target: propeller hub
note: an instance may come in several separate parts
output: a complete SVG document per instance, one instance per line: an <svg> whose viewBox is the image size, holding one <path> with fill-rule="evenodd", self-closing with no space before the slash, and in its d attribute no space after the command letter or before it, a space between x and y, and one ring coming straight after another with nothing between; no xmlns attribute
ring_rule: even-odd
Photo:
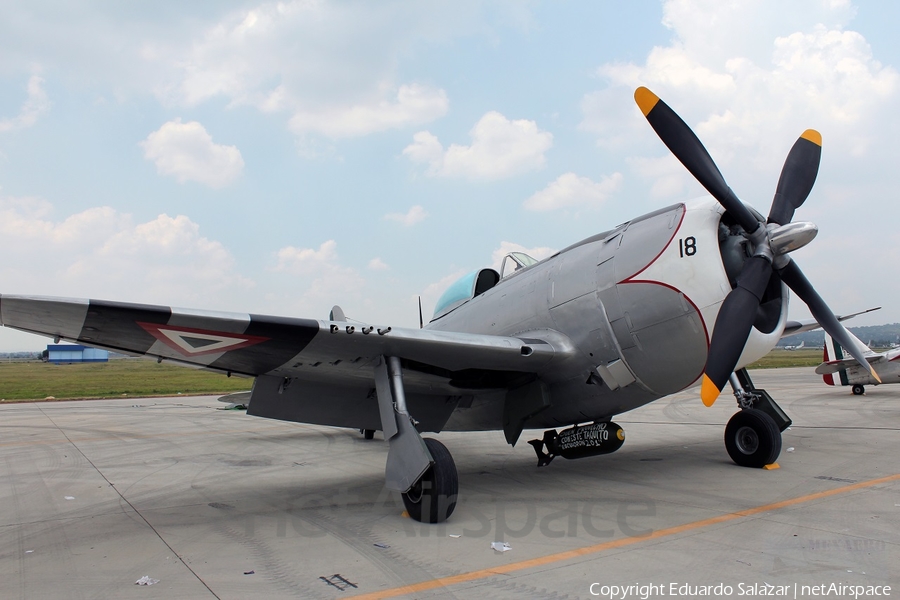
<svg viewBox="0 0 900 600"><path fill-rule="evenodd" d="M810 222L793 222L788 224L777 226L770 225L769 238L769 243L775 255L780 256L794 251L805 246L815 238L818 232L817 226Z"/></svg>

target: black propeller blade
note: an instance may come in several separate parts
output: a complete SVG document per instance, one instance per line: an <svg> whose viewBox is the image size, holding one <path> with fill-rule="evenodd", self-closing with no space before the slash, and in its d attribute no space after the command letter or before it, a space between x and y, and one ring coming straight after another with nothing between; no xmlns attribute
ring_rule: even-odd
<svg viewBox="0 0 900 600"><path fill-rule="evenodd" d="M836 317L802 272L796 262L791 260L786 266L777 271L783 282L789 286L808 307L812 315L825 331L845 349L864 367L869 371L874 379L881 384L881 379L865 358L864 352Z"/></svg>
<svg viewBox="0 0 900 600"><path fill-rule="evenodd" d="M804 203L815 183L821 156L821 135L815 130L806 130L791 149L783 167L768 218L771 228L766 228L730 189L708 152L687 124L667 105L646 87L639 87L634 94L635 100L645 117L667 147L740 225L753 246L753 256L745 261L734 288L726 297L717 316L702 380L701 398L708 407L713 404L736 366L753 326L757 311L770 279L775 274L805 302L816 319L830 335L840 343L880 381L872 366L867 363L862 352L787 253L807 243L811 238L808 230L815 226L792 228L776 227L790 224L796 209Z"/></svg>
<svg viewBox="0 0 900 600"><path fill-rule="evenodd" d="M788 155L781 173L767 222L783 225L791 222L795 210L801 206L808 196L815 182L820 162L822 138L817 131L809 129L805 131L795 143Z"/></svg>
<svg viewBox="0 0 900 600"><path fill-rule="evenodd" d="M756 317L756 312L772 274L772 267L768 259L760 256L753 256L746 261L736 282L736 286L726 297L718 313L711 341L701 389L701 399L706 406L712 405L733 372L747 340Z"/></svg>
<svg viewBox="0 0 900 600"><path fill-rule="evenodd" d="M759 225L758 220L737 197L727 184L716 165L701 142L690 128L674 111L646 87L638 87L634 94L635 100L645 117L663 142L685 167L738 222L749 233L754 232Z"/></svg>

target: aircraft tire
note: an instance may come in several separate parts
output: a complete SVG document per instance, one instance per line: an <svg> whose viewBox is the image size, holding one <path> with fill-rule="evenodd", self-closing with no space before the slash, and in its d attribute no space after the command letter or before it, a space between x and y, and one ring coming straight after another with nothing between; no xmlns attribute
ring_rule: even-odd
<svg viewBox="0 0 900 600"><path fill-rule="evenodd" d="M366 440L370 440L374 439L375 430L371 429L364 429L363 431L364 439Z"/></svg>
<svg viewBox="0 0 900 600"><path fill-rule="evenodd" d="M410 517L416 521L428 523L437 523L445 521L453 512L457 503L458 491L458 474L452 455L442 443L434 439L424 438L425 443L434 460L433 464L417 483L406 493L401 494L405 508Z"/></svg>
<svg viewBox="0 0 900 600"><path fill-rule="evenodd" d="M863 395L864 393L864 386L859 384L855 384L852 388L852 393L855 395Z"/></svg>
<svg viewBox="0 0 900 600"><path fill-rule="evenodd" d="M774 463L780 453L782 446L782 439L781 434L774 420L766 413L757 409L745 409L732 416L725 429L725 445L729 455L736 464L747 467L758 468Z"/></svg>

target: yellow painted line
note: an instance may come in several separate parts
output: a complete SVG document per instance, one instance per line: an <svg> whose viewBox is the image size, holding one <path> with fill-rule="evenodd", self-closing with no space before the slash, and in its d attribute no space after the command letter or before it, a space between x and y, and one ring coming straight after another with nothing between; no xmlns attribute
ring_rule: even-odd
<svg viewBox="0 0 900 600"><path fill-rule="evenodd" d="M785 508L882 484L900 480L900 473L886 477L860 482L837 488L705 519L685 524L654 531L648 535L640 537L629 537L513 563L435 579L400 587L353 596L350 598L369 600L392 598L448 586L539 567L613 549L662 538L738 519Z"/></svg>

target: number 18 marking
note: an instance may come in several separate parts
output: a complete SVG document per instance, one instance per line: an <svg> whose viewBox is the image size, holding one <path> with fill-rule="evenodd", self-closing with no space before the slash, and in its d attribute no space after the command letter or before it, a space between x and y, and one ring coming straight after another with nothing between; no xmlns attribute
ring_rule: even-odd
<svg viewBox="0 0 900 600"><path fill-rule="evenodd" d="M686 237L688 238L679 239L679 253L681 258L693 256L695 255L697 250L696 245L696 239L692 236Z"/></svg>

